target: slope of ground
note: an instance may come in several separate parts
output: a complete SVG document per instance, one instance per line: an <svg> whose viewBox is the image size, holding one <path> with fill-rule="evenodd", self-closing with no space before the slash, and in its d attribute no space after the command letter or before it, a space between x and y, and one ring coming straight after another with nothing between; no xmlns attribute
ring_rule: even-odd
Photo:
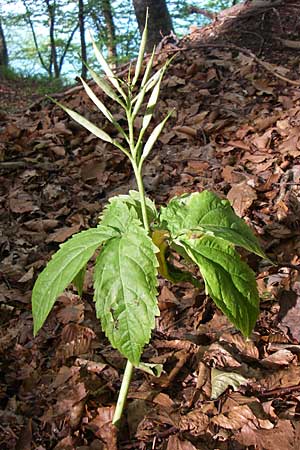
<svg viewBox="0 0 300 450"><path fill-rule="evenodd" d="M295 2L275 2L254 9L252 2L223 13L213 24L201 30L194 29L190 36L175 45L166 43L156 58L157 67L170 55L176 54L165 78L155 116L155 124L171 109L175 109L145 169L145 184L148 193L160 206L177 194L208 189L230 199L237 214L244 218L260 238L263 247L276 266L248 255L244 255L256 273L261 299L261 313L251 340L244 340L215 307L202 289L197 290L188 284L171 285L161 280L159 302L161 312L151 343L145 350L143 360L164 365L164 374L158 379L136 371L130 390L127 411L118 440L110 423L125 362L107 342L94 315L90 271L85 283L83 301L70 289L61 296L39 335L33 339L30 295L34 279L58 246L72 234L97 223L97 218L108 198L134 187L133 175L123 155L91 135L68 118L65 113L47 100L39 101L24 113L1 118L0 168L1 235L0 340L1 363L0 368L0 447L5 450L132 449L260 449L289 450L300 448L299 400L300 396L300 274L300 202L300 140L299 5ZM112 134L111 126L101 117L79 86L56 96L65 104L81 113ZM112 110L122 123L122 115L112 104Z"/></svg>

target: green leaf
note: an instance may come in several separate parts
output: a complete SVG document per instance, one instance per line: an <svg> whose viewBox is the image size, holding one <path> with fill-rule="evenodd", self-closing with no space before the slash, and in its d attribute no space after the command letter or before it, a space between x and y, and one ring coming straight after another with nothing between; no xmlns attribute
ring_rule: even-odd
<svg viewBox="0 0 300 450"><path fill-rule="evenodd" d="M198 240L188 239L180 239L177 243L182 245L189 256L199 267L205 283L207 293L221 310L240 331L247 337L251 334L259 313L259 297L254 273L245 262L244 263L232 246L222 239L210 236L204 236Z"/></svg>
<svg viewBox="0 0 300 450"><path fill-rule="evenodd" d="M133 218L138 219L138 214L133 207L130 209L124 200L121 195L120 196L116 196L109 199L109 202L106 206L99 218L101 225L110 227L116 230L120 233L125 233L132 222Z"/></svg>
<svg viewBox="0 0 300 450"><path fill-rule="evenodd" d="M119 195L118 198L129 206L132 206L135 210L140 221L143 222L141 205L140 196L139 192L134 190L130 190L128 195ZM145 198L146 202L146 207L148 219L149 223L150 223L156 220L158 216L158 213L154 203L150 198L147 197Z"/></svg>
<svg viewBox="0 0 300 450"><path fill-rule="evenodd" d="M211 192L207 191L200 192L173 198L166 207L161 209L160 219L163 227L168 229L174 239L181 235L187 237L197 239L204 234L219 237L233 244L244 248L264 258L267 258L261 248L257 239L244 221L236 215L228 200L223 200Z"/></svg>
<svg viewBox="0 0 300 450"><path fill-rule="evenodd" d="M112 99L114 100L122 106L124 107L125 105L110 85L105 81L103 77L101 77L92 69L88 66L87 66L90 73L93 79L98 86L102 89L104 93Z"/></svg>
<svg viewBox="0 0 300 450"><path fill-rule="evenodd" d="M138 365L144 345L149 342L151 332L155 324L155 316L159 315L159 311L156 298L157 294L157 260L155 254L156 248L137 218L133 217L131 221L119 237L110 240L104 247L97 259L94 275L95 299L97 316L101 321L102 327L111 344L116 348L134 365ZM124 204L122 206L127 208L129 215L132 211ZM112 222L115 223L115 217Z"/></svg>
<svg viewBox="0 0 300 450"><path fill-rule="evenodd" d="M224 393L230 385L234 391L237 391L240 385L246 382L248 380L239 374L234 372L227 372L212 368L211 375L211 387L212 385L211 399L213 400L217 399L220 395Z"/></svg>
<svg viewBox="0 0 300 450"><path fill-rule="evenodd" d="M82 297L84 281L87 267L87 264L85 264L75 277L72 282L76 288L79 296Z"/></svg>
<svg viewBox="0 0 300 450"><path fill-rule="evenodd" d="M135 368L143 371L155 377L160 377L163 371L163 365L161 364L148 363L144 363L140 362L139 365L135 366Z"/></svg>
<svg viewBox="0 0 300 450"><path fill-rule="evenodd" d="M122 135L126 139L127 139L127 135L119 124L114 118L112 114L110 112L106 107L94 93L87 83L80 77L82 83L87 94L97 107L103 114L116 128ZM116 145L116 142L113 143Z"/></svg>
<svg viewBox="0 0 300 450"><path fill-rule="evenodd" d="M160 90L160 87L161 83L165 70L162 70L158 79L158 80L155 85L148 101L145 114L143 118L142 125L142 131L146 130L150 122L154 112L155 107L157 103Z"/></svg>
<svg viewBox="0 0 300 450"><path fill-rule="evenodd" d="M49 98L56 104L64 110L73 120L77 122L97 137L103 140L104 141L114 144L113 140L107 133L100 129L91 122L76 112L68 108L50 97Z"/></svg>
<svg viewBox="0 0 300 450"><path fill-rule="evenodd" d="M152 55L148 62L144 75L141 85L140 90L137 95L133 98L132 103L134 107L132 115L133 119L136 117L144 100L145 95L150 88L156 84L159 79L159 75L155 74L152 78L153 78L153 82L150 87L147 83L147 82L152 65L154 57L154 49ZM160 70L160 74L162 72L161 68Z"/></svg>
<svg viewBox="0 0 300 450"><path fill-rule="evenodd" d="M57 298L72 281L92 256L97 248L118 234L115 230L105 227L99 227L81 232L75 235L65 243L61 245L59 250L56 252L43 271L38 277L33 289L32 296L32 309L34 324L34 336L43 325Z"/></svg>
<svg viewBox="0 0 300 450"><path fill-rule="evenodd" d="M149 77L153 64L153 62L155 54L155 47L154 47L150 58L147 64L143 77L141 84L141 88L143 88L146 84L148 81Z"/></svg>
<svg viewBox="0 0 300 450"><path fill-rule="evenodd" d="M109 65L106 61L101 52L97 46L91 34L90 34L95 56L106 75L111 83L117 90L122 96L126 101L126 95L122 89L115 75Z"/></svg>
<svg viewBox="0 0 300 450"><path fill-rule="evenodd" d="M147 157L152 149L160 134L165 125L165 124L172 113L172 111L170 111L167 115L154 129L148 139L143 149L141 161L144 161Z"/></svg>
<svg viewBox="0 0 300 450"><path fill-rule="evenodd" d="M138 78L140 74L144 58L145 49L147 40L148 30L148 8L146 14L145 24L139 49L139 52L135 68L135 72L134 77L132 81L132 87L133 85L134 87L138 80Z"/></svg>
<svg viewBox="0 0 300 450"><path fill-rule="evenodd" d="M116 123L111 113L94 93L87 83L86 83L82 77L80 77L80 79L87 94L93 102L97 107L111 123Z"/></svg>

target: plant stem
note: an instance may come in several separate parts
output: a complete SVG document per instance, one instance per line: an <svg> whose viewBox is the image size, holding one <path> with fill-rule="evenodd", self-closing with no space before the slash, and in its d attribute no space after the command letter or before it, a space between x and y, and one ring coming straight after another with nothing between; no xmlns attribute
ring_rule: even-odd
<svg viewBox="0 0 300 450"><path fill-rule="evenodd" d="M134 367L133 366L129 360L127 360L127 362L119 394L118 398L115 412L112 421L113 425L119 426L119 424L124 408L126 401L130 383L133 372Z"/></svg>
<svg viewBox="0 0 300 450"><path fill-rule="evenodd" d="M135 156L134 151L135 146L133 134L133 127L129 113L127 116L128 120L129 128L130 140L130 148L132 157L130 159L134 172L137 183L138 189L140 196L141 208L144 228L149 235L150 230L148 218L147 214L145 194L141 171L143 166L138 166L136 154ZM133 372L134 367L128 359L127 362L122 382L112 423L117 426L119 425L126 401L129 388Z"/></svg>
<svg viewBox="0 0 300 450"><path fill-rule="evenodd" d="M137 183L138 190L140 195L141 208L142 212L143 224L144 228L148 234L150 230L149 225L146 206L145 192L141 173L141 168L138 168L137 164L134 161L132 164L135 176Z"/></svg>

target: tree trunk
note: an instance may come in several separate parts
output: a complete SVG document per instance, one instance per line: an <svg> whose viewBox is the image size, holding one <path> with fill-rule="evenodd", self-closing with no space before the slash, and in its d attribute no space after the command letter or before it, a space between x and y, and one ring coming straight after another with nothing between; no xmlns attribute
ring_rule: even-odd
<svg viewBox="0 0 300 450"><path fill-rule="evenodd" d="M52 74L52 66L54 70L54 75L55 79L60 77L59 63L58 65L57 52L55 38L55 29L54 31L55 24L56 2L52 4L50 4L50 0L46 0L49 18L49 31L50 43L51 51L50 72L51 76Z"/></svg>
<svg viewBox="0 0 300 450"><path fill-rule="evenodd" d="M2 25L1 18L0 19L0 75L2 75L3 69L7 68L8 66L8 54L5 37Z"/></svg>
<svg viewBox="0 0 300 450"><path fill-rule="evenodd" d="M84 4L83 0L79 0L78 7L78 13L79 27L80 35L81 51L82 67L81 71L81 75L83 79L86 79L87 75L87 66L86 68L87 60L87 52L86 48L85 31L85 25Z"/></svg>
<svg viewBox="0 0 300 450"><path fill-rule="evenodd" d="M151 52L154 46L160 42L164 36L169 35L173 30L172 20L170 15L166 4L166 0L133 0L133 4L140 32L141 34L144 28L147 6L149 11L148 30L148 39L146 47L147 52Z"/></svg>
<svg viewBox="0 0 300 450"><path fill-rule="evenodd" d="M106 27L107 41L108 56L110 61L112 62L116 62L117 58L115 28L110 0L102 0L101 4L101 8L105 23Z"/></svg>

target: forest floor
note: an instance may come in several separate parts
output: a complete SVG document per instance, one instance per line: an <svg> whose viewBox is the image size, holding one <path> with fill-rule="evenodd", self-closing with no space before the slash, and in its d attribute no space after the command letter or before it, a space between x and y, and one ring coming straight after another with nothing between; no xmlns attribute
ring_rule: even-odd
<svg viewBox="0 0 300 450"><path fill-rule="evenodd" d="M143 361L164 364L164 374L157 379L136 370L130 389L126 412L118 438L111 421L124 367L124 359L108 343L95 316L92 298L91 273L89 268L82 300L71 288L60 296L44 327L34 339L32 332L31 291L36 276L59 245L74 233L97 223L97 218L108 198L135 187L129 164L119 152L94 137L77 125L47 99L17 99L26 109L14 114L5 110L0 115L0 200L1 204L0 277L0 449L5 450L76 450L124 449L211 450L241 449L291 450L300 448L300 72L300 5L295 1L286 1L282 6L276 2L255 10L250 3L224 12L208 27L192 30L190 35L176 44L166 42L155 59L158 68L169 55L176 54L162 85L161 95L155 114L156 124L171 108L175 110L145 168L145 183L147 191L159 206L178 194L209 189L230 200L237 214L245 219L258 236L264 249L275 266L250 255L243 255L256 273L261 300L261 312L251 339L246 341L219 311L201 289L196 289L187 283L177 285L161 280L158 301L161 312L152 339L143 354ZM65 104L95 121L108 132L113 132L108 123L101 118L81 87L75 87L57 96ZM121 113L111 106L121 120Z"/></svg>

